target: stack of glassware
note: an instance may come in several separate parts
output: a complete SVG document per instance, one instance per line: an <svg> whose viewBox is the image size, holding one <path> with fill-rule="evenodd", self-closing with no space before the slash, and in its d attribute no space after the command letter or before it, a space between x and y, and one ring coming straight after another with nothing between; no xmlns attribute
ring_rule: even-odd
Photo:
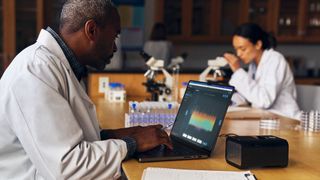
<svg viewBox="0 0 320 180"><path fill-rule="evenodd" d="M160 124L166 127L171 128L168 126L172 125L175 119L179 106L180 105L176 102L164 102L146 101L140 102L134 101L130 101L129 104L129 112L125 117L125 127L140 126L146 126L151 125Z"/></svg>
<svg viewBox="0 0 320 180"><path fill-rule="evenodd" d="M264 118L260 120L259 125L260 129L278 130L280 129L280 123L279 119L275 118Z"/></svg>
<svg viewBox="0 0 320 180"><path fill-rule="evenodd" d="M320 112L317 110L313 110L309 112L303 111L301 113L300 117L301 123L300 121L300 126L302 130L316 132L320 132Z"/></svg>

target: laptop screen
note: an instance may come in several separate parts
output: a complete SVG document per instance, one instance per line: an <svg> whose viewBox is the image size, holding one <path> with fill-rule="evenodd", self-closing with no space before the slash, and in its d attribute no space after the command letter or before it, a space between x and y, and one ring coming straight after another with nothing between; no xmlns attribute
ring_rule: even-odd
<svg viewBox="0 0 320 180"><path fill-rule="evenodd" d="M230 102L231 97L233 93L233 87L229 86L220 85L214 84L208 84L204 82L190 81L187 88L180 106L174 125L171 132L171 135L179 138L189 142L197 146L205 149L211 151L213 146L216 142L218 136L228 107Z"/></svg>

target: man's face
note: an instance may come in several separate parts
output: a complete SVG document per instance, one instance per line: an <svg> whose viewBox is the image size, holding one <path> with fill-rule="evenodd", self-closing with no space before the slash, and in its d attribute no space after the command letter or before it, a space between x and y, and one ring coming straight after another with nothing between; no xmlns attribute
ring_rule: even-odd
<svg viewBox="0 0 320 180"><path fill-rule="evenodd" d="M110 63L111 58L113 57L113 53L117 51L117 47L115 43L115 39L117 38L120 33L120 28L121 30L120 23L120 19L119 15L116 11L113 16L113 20L103 27L99 27L97 37L98 37L94 46L90 65L100 70L103 70L106 65Z"/></svg>

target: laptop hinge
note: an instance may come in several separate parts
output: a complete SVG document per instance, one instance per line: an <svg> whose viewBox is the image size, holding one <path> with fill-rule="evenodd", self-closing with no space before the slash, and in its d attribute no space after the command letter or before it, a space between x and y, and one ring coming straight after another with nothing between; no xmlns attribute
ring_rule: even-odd
<svg viewBox="0 0 320 180"><path fill-rule="evenodd" d="M185 146L187 146L198 151L204 152L204 153L209 154L212 152L204 148L202 148L193 144L192 143L185 140L184 139L174 135L175 134L171 134L170 137L173 140Z"/></svg>

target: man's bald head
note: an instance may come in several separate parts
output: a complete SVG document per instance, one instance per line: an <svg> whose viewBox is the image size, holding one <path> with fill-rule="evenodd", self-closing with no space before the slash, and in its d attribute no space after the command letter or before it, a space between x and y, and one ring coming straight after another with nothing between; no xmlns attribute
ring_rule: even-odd
<svg viewBox="0 0 320 180"><path fill-rule="evenodd" d="M108 23L112 22L113 18L113 14L117 11L113 3L109 0L67 0L63 6L60 18L60 29L64 29L65 32L72 33L77 31L81 29L88 20L94 20L98 26L104 27Z"/></svg>

